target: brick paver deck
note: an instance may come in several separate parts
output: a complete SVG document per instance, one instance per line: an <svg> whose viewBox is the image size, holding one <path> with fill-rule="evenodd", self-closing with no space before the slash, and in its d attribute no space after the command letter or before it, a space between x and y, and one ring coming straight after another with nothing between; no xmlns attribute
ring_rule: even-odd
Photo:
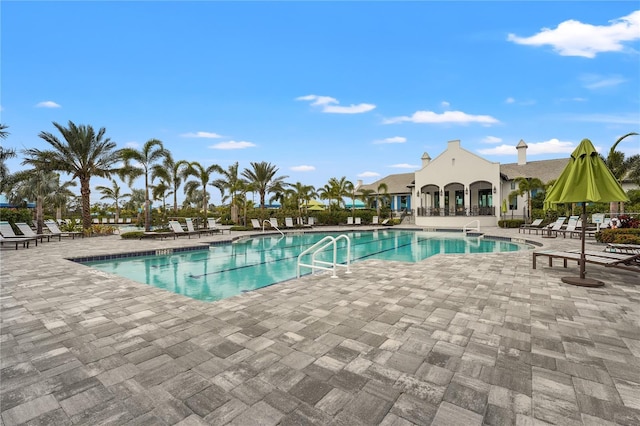
<svg viewBox="0 0 640 426"><path fill-rule="evenodd" d="M640 275L587 264L588 276L605 281L606 287L587 288L565 285L559 278L578 274L576 265L532 268L531 252L433 257L419 263L368 261L352 264L352 274L333 279L326 275L308 276L214 303L202 302L107 274L64 259L70 257L192 245L230 237L226 235L193 239L128 241L115 236L46 242L27 249L1 249L0 410L1 425L131 424L230 425L511 425L640 425ZM517 234L516 230L484 229L487 234L526 238L542 242L546 248L579 248L579 240ZM603 250L591 241L590 249Z"/></svg>

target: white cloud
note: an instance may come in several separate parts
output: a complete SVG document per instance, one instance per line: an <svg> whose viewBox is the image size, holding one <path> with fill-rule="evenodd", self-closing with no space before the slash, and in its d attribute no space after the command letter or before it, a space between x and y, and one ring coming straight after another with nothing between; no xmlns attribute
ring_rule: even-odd
<svg viewBox="0 0 640 426"><path fill-rule="evenodd" d="M508 35L507 40L519 44L537 46L550 45L558 53L563 56L576 56L588 58L594 58L598 53L607 52L620 52L625 48L623 43L640 39L640 9L624 17L610 21L610 25L595 25L587 24L574 20L568 20L559 24L556 29L542 28L540 32L530 37L520 37L513 34Z"/></svg>
<svg viewBox="0 0 640 426"><path fill-rule="evenodd" d="M511 104L515 103L515 99L512 97L510 97L505 100L505 103L510 104Z"/></svg>
<svg viewBox="0 0 640 426"><path fill-rule="evenodd" d="M386 138L381 140L377 140L372 143L376 144L390 144L405 143L407 140L407 138L399 136L395 136L395 137Z"/></svg>
<svg viewBox="0 0 640 426"><path fill-rule="evenodd" d="M441 107L445 109L448 109L450 107L450 103L446 101L442 101L441 103Z"/></svg>
<svg viewBox="0 0 640 426"><path fill-rule="evenodd" d="M140 146L141 145L137 142L133 141L129 142L128 141L125 145L125 147L130 148L138 149Z"/></svg>
<svg viewBox="0 0 640 426"><path fill-rule="evenodd" d="M42 101L44 102L40 102L34 106L36 106L38 108L59 108L62 106L53 101Z"/></svg>
<svg viewBox="0 0 640 426"><path fill-rule="evenodd" d="M592 90L616 86L623 83L627 81L627 80L619 76L604 77L596 75L584 75L581 79L585 88Z"/></svg>
<svg viewBox="0 0 640 426"><path fill-rule="evenodd" d="M497 137L492 136L488 136L482 139L482 143L493 144L502 142L502 139Z"/></svg>
<svg viewBox="0 0 640 426"><path fill-rule="evenodd" d="M393 168L410 169L419 169L420 167L420 166L408 164L406 163L399 163L401 164L396 164L388 166L389 167Z"/></svg>
<svg viewBox="0 0 640 426"><path fill-rule="evenodd" d="M555 138L547 141L535 143L527 143L527 155L556 154L570 154L577 147L577 143L566 141L561 141ZM478 150L479 153L485 155L514 155L518 153L515 145L508 145L504 144L493 148L481 149Z"/></svg>
<svg viewBox="0 0 640 426"><path fill-rule="evenodd" d="M364 178L380 177L379 176L381 175L379 173L370 171L365 171L367 172L363 172L357 175L357 177Z"/></svg>
<svg viewBox="0 0 640 426"><path fill-rule="evenodd" d="M320 107L323 113L353 114L368 112L376 108L375 104L361 103L356 105L352 104L348 106L340 106L338 100L332 97L312 95L307 95L296 98L296 100L305 101L312 101L310 105Z"/></svg>
<svg viewBox="0 0 640 426"><path fill-rule="evenodd" d="M309 165L301 165L297 166L294 166L290 167L290 170L294 171L303 172L315 171L317 169L313 166Z"/></svg>
<svg viewBox="0 0 640 426"><path fill-rule="evenodd" d="M226 142L221 142L214 145L208 147L212 149L227 150L244 149L257 146L255 144L250 142L244 141L228 141Z"/></svg>
<svg viewBox="0 0 640 426"><path fill-rule="evenodd" d="M460 124L465 125L471 123L480 123L486 125L496 124L500 121L489 115L472 115L459 111L446 111L440 114L430 111L417 111L411 116L402 116L383 120L383 124L389 124L405 122L422 123L434 123L438 124L445 123Z"/></svg>
<svg viewBox="0 0 640 426"><path fill-rule="evenodd" d="M190 138L222 138L222 136L216 133L211 132L207 132L199 131L197 132L193 132L185 133L180 135L181 137Z"/></svg>

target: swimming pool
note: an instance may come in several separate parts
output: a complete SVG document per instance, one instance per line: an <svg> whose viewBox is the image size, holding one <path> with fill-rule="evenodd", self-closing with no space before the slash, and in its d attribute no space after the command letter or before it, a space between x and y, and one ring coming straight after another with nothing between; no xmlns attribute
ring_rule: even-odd
<svg viewBox="0 0 640 426"><path fill-rule="evenodd" d="M289 234L285 236L278 234L238 240L232 243L212 246L198 250L174 253L169 250L165 254L83 262L95 269L114 274L203 301L215 301L291 279L296 277L298 255L304 250L328 235L347 235L351 240L351 262L372 259L411 262L419 261L438 254L485 253L525 250L527 246L506 241L465 236L451 233L391 230L357 232ZM341 239L338 243L338 263L346 262L346 241ZM330 260L333 256L329 250L320 255L321 260ZM304 268L301 273L308 274L312 270Z"/></svg>

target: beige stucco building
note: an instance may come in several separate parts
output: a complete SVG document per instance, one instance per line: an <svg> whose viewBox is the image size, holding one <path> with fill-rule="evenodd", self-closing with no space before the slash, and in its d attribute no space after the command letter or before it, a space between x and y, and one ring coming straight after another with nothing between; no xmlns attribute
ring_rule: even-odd
<svg viewBox="0 0 640 426"><path fill-rule="evenodd" d="M421 168L413 173L393 174L361 187L376 191L381 182L387 184L389 194L391 198L391 209L398 215L404 214L411 215L415 224L425 227L451 227L460 228L473 223L483 226L496 226L501 217L521 219L527 216L527 201L525 195L509 198L509 194L517 189L516 177L537 178L546 183L558 177L569 162L570 157L527 162L527 145L522 139L516 146L518 158L517 163L501 164L497 162L491 162L463 148L459 140L448 141L446 150L432 160L428 153L423 154ZM623 189L638 188L631 182L623 182Z"/></svg>

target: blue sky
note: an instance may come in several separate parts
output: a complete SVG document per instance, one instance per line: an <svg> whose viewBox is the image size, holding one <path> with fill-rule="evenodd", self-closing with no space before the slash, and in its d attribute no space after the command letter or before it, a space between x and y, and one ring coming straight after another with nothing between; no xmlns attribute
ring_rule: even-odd
<svg viewBox="0 0 640 426"><path fill-rule="evenodd" d="M522 139L529 145L528 161L568 156L581 139L588 138L605 153L620 135L640 130L640 9L637 2L484 2L124 2L29 2L4 0L1 5L1 63L0 122L9 125L10 137L2 143L8 148L49 148L37 135L42 131L55 132L52 122L84 124L106 128L106 134L120 146L138 147L151 138L160 139L176 158L228 167L238 160L242 171L253 161L273 162L290 181L322 187L332 176L370 183L389 174L416 171L424 151L434 158L446 148L447 140L460 139L464 148L495 162L517 162L516 144ZM634 136L618 146L627 155L640 153L640 139ZM18 159L7 162L11 172L22 168ZM213 202L219 202L220 193L212 187ZM104 185L106 181L95 179L91 186Z"/></svg>

